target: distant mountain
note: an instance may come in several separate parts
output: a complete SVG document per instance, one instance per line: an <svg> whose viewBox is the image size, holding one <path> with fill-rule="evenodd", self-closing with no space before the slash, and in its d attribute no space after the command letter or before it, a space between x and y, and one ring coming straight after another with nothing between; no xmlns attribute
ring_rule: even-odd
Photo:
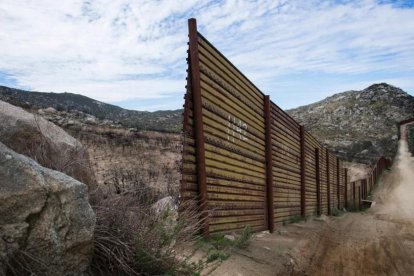
<svg viewBox="0 0 414 276"><path fill-rule="evenodd" d="M287 111L291 116L306 127L312 134L323 142L330 148L349 161L370 162L375 158L381 155L390 157L394 157L397 149L398 137L398 129L396 123L402 120L414 117L414 98L402 90L398 88L385 83L381 83L372 85L361 91L348 91L334 95L323 100L312 104L292 109Z"/></svg>
<svg viewBox="0 0 414 276"><path fill-rule="evenodd" d="M32 92L1 86L0 87L0 100L8 102L14 105L22 107L26 109L43 109L51 107L59 111L80 111L92 115L101 120L110 120L116 123L122 124L126 127L135 128L139 130L152 130L168 132L177 132L181 131L182 122L182 110L164 111L158 111L154 112L127 110L117 106L101 102L78 94L68 93L56 93Z"/></svg>

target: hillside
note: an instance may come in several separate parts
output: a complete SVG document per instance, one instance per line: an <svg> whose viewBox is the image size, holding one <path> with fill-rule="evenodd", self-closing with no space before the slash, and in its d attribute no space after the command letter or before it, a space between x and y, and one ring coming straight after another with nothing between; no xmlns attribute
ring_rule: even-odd
<svg viewBox="0 0 414 276"><path fill-rule="evenodd" d="M22 107L26 109L44 109L50 107L54 108L59 112L70 112L79 111L93 116L102 120L109 120L117 124L121 124L126 127L135 128L139 130L152 130L168 132L178 132L181 130L182 110L168 111L157 111L153 112L129 110L113 105L104 103L81 95L70 93L56 93L32 92L1 86L0 87L0 100L8 102L14 105Z"/></svg>
<svg viewBox="0 0 414 276"><path fill-rule="evenodd" d="M399 88L383 83L372 85L365 89L360 91L348 91L336 94L321 101L308 105L286 111L295 119L302 124L316 137L341 156L349 161L368 162L372 162L373 158L383 155L390 157L394 157L397 149L398 137L398 129L396 123L402 120L414 117L414 98Z"/></svg>
<svg viewBox="0 0 414 276"><path fill-rule="evenodd" d="M382 83L373 85L361 91L348 91L336 94L316 103L292 109L287 111L292 117L302 124L316 137L330 148L349 161L353 161L369 163L380 155L394 157L397 148L398 132L396 123L404 119L414 117L414 98L399 88ZM63 127L76 129L80 126L87 124L94 124L103 125L114 128L122 126L139 130L152 130L177 133L181 131L182 110L150 112L127 110L117 106L97 101L81 95L70 93L55 93L31 92L0 86L0 100L38 112L53 107L56 111L51 113L41 114L47 119Z"/></svg>

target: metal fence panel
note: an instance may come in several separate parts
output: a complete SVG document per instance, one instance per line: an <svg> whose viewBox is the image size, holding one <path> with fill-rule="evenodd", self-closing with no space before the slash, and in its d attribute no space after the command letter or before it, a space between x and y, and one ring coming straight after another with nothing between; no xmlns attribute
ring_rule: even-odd
<svg viewBox="0 0 414 276"><path fill-rule="evenodd" d="M192 202L198 204L203 225L203 234L238 231L249 225L256 231L268 229L272 231L274 226L304 217L320 214L329 214L333 209L345 207L345 172L341 161L324 147L309 133L285 112L272 102L229 61L197 31L195 20L189 20L189 35L190 39L188 61L189 65L183 117L183 159L181 189L181 203ZM368 191L359 183L354 189L353 185L348 185L348 202L355 200L360 203L359 193L365 197ZM380 161L372 174L372 180L377 179L379 171L383 169L385 161Z"/></svg>

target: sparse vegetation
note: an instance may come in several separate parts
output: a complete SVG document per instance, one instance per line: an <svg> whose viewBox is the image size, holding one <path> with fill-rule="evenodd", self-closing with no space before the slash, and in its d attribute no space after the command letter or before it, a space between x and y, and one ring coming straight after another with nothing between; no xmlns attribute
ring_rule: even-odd
<svg viewBox="0 0 414 276"><path fill-rule="evenodd" d="M145 187L135 188L120 194L113 193L107 194L103 197L95 196L93 202L97 217L97 223L95 233L95 251L91 271L95 275L191 275L201 269L200 264L189 262L187 257L180 258L175 251L177 245L193 240L199 230L198 212L194 206L186 206L177 218L177 212L168 208L158 209L153 205L157 198L152 193L148 194ZM147 196L146 200L142 200L143 195Z"/></svg>
<svg viewBox="0 0 414 276"><path fill-rule="evenodd" d="M91 196L91 200L97 215L97 225L95 235L95 251L91 271L95 275L197 275L203 267L203 261L197 262L189 261L189 256L182 256L175 251L182 244L194 240L200 228L199 216L196 204L191 202L184 206L180 206L180 216L178 217L179 162L177 160L180 149L180 143L176 136L167 134L163 135L155 133L138 133L119 130L115 131L104 131L98 130L94 132L80 133L82 142L89 145L90 155L98 178L99 188ZM159 199L167 199L166 204L156 205Z"/></svg>
<svg viewBox="0 0 414 276"><path fill-rule="evenodd" d="M201 248L207 252L206 262L209 263L216 261L223 261L227 259L231 255L231 251L237 248L241 249L247 247L252 234L251 226L247 224L239 236L230 236L235 238L231 239L222 234L214 234L206 238L200 237L198 241L198 247Z"/></svg>
<svg viewBox="0 0 414 276"><path fill-rule="evenodd" d="M290 217L289 221L284 222L284 225L290 223L297 223L303 221L305 221L305 217L304 219L301 215L295 215L291 217Z"/></svg>
<svg viewBox="0 0 414 276"><path fill-rule="evenodd" d="M331 215L337 217L342 216L345 212L342 210L337 208L333 208L331 211Z"/></svg>

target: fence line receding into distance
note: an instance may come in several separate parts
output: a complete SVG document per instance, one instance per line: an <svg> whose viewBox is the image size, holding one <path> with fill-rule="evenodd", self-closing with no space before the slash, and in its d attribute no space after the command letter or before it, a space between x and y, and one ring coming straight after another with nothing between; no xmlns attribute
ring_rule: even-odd
<svg viewBox="0 0 414 276"><path fill-rule="evenodd" d="M210 233L239 231L247 225L251 226L253 231L273 230L275 226L312 215L331 214L333 210L343 208L355 199L350 193L354 184L347 182L347 174L342 162L290 116L275 104L239 71L235 66L198 32L195 19L189 19L189 37L187 91L185 96L183 128L184 136L181 201L198 201L205 236ZM378 165L376 175L386 167ZM364 185L355 184L358 190Z"/></svg>

